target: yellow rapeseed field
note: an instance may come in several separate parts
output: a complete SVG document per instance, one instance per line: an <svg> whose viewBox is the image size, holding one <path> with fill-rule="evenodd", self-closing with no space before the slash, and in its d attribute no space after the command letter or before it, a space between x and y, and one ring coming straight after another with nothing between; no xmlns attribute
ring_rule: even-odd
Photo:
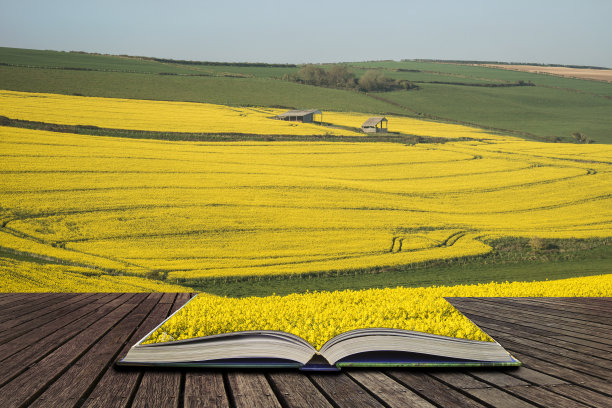
<svg viewBox="0 0 612 408"><path fill-rule="evenodd" d="M192 291L190 288L166 283L155 280L132 276L114 276L100 272L95 272L90 268L66 265L18 260L0 257L0 292L181 292Z"/></svg>
<svg viewBox="0 0 612 408"><path fill-rule="evenodd" d="M508 138L409 146L387 143L297 142L174 142L79 135L0 127L0 195L0 246L15 251L33 253L81 265L134 274L158 272L171 278L195 278L287 274L387 266L481 254L491 250L482 239L503 236L566 238L608 237L612 235L612 146L604 145L547 144Z"/></svg>
<svg viewBox="0 0 612 408"><path fill-rule="evenodd" d="M284 111L279 109L230 107L220 105L201 103L157 101L93 97L82 97L54 94L17 92L0 90L0 115L15 119L70 125L83 125L117 129L140 130L168 132L219 133L235 133L277 135L281 134L302 135L355 135L355 132L308 124L295 123L268 119Z"/></svg>
<svg viewBox="0 0 612 408"><path fill-rule="evenodd" d="M487 341L491 339L447 302L442 298L459 296L482 297L503 296L514 297L537 296L610 296L612 292L612 274L541 282L522 282L448 286L421 288L397 288L319 292L282 296L252 297L237 299L204 294L199 295L164 324L147 339L146 344L240 331L257 330L276 330L288 332L302 337L318 349L328 340L337 335L353 329L382 327L404 329L460 338Z"/></svg>
<svg viewBox="0 0 612 408"><path fill-rule="evenodd" d="M482 254L490 250L483 239L504 236L559 238L612 237L612 146L541 143L485 133L475 128L390 116L390 129L410 134L472 140L410 145L388 143L306 142L176 142L103 137L0 127L0 246L9 251L35 254L81 266L128 274L157 274L171 278L191 278L291 274L388 266ZM127 129L194 132L222 132L307 135L333 128L271 120L267 118L279 111L263 108L237 108L206 104L130 100L0 91L0 115L25 120ZM368 114L325 112L325 120L341 126L359 127Z"/></svg>

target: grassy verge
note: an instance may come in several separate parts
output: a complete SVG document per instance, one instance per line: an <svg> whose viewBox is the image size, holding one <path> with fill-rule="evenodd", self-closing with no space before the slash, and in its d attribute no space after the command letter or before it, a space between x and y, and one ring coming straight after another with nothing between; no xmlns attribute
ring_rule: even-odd
<svg viewBox="0 0 612 408"><path fill-rule="evenodd" d="M484 256L432 262L425 265L408 265L399 267L323 273L297 276L239 279L191 280L180 282L197 290L231 297L263 296L275 293L280 295L310 291L377 288L402 286L407 287L418 287L438 285L470 284L511 281L527 281L566 278L610 273L612 266L612 240L608 238L603 239L531 240L524 238L504 238L488 242L493 248L492 252Z"/></svg>

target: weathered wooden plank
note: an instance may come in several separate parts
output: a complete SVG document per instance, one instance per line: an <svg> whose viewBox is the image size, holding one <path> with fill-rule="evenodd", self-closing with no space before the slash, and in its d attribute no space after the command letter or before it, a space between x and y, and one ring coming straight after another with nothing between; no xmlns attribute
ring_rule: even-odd
<svg viewBox="0 0 612 408"><path fill-rule="evenodd" d="M71 302L74 297L74 294L65 294L62 296L54 296L49 298L41 299L41 302L33 302L19 306L15 306L12 310L7 312L9 315L9 319L5 320L0 323L0 332L4 332L6 330L38 317L42 316L54 310L65 306Z"/></svg>
<svg viewBox="0 0 612 408"><path fill-rule="evenodd" d="M586 298L579 298L581 299L581 303L588 304L596 305L600 305L606 308L609 307L610 302L612 301L612 297L590 297ZM583 302L582 299L586 299Z"/></svg>
<svg viewBox="0 0 612 408"><path fill-rule="evenodd" d="M89 297L88 294L75 295L74 301L58 309L56 309L44 315L25 322L0 334L0 343L4 343L30 332L42 324L50 324L50 322L78 309L85 304L89 303L87 298Z"/></svg>
<svg viewBox="0 0 612 408"><path fill-rule="evenodd" d="M4 397L4 407L18 407L29 403L39 393L53 381L114 325L132 310L132 305L123 304L112 311L93 325L54 351L4 386L0 388L0 392ZM126 302L133 294L121 295Z"/></svg>
<svg viewBox="0 0 612 408"><path fill-rule="evenodd" d="M466 389L465 392L481 401L482 401L496 408L523 408L536 407L536 405L523 400L510 394L504 390L493 387L489 388L474 388Z"/></svg>
<svg viewBox="0 0 612 408"><path fill-rule="evenodd" d="M100 375L113 361L115 356L129 337L155 305L151 302L143 302L148 294L136 294L129 303L133 308L124 318L101 338L82 356L56 381L47 388L38 399L31 404L32 407L63 406L72 406L85 395Z"/></svg>
<svg viewBox="0 0 612 408"><path fill-rule="evenodd" d="M52 351L58 348L71 338L89 327L114 309L112 304L102 306L93 304L89 304L74 313L74 320L69 324L29 345L2 362L2 370L0 370L0 385L3 385L12 378L24 371L31 365L39 361Z"/></svg>
<svg viewBox="0 0 612 408"><path fill-rule="evenodd" d="M498 388L502 388L508 385L527 385L527 383L503 372L487 370L473 370L460 373L462 375L453 375L453 373L444 372L432 373L431 375L451 386L462 390L466 393L486 403L496 407L529 407L531 404L526 403ZM472 373L472 378L467 374Z"/></svg>
<svg viewBox="0 0 612 408"><path fill-rule="evenodd" d="M595 407L612 407L612 397L609 397L588 389L574 385L566 384L551 386L546 388L555 393L566 396L576 401Z"/></svg>
<svg viewBox="0 0 612 408"><path fill-rule="evenodd" d="M181 374L181 370L167 370L158 372L149 370L145 370L142 377L142 380L132 404L133 407L144 407L165 406L170 404L179 403L180 394ZM182 306L185 302L177 302L177 293L164 293L159 301L160 304L170 304L170 313L172 313ZM148 390L153 386L153 392ZM164 319L160 319L159 324Z"/></svg>
<svg viewBox="0 0 612 408"><path fill-rule="evenodd" d="M310 377L320 390L339 407L382 407L383 405L373 397L365 390L344 373L332 374L311 374Z"/></svg>
<svg viewBox="0 0 612 408"><path fill-rule="evenodd" d="M187 371L186 375L184 397L184 408L222 408L229 407L229 403L226 392L222 374L218 372L209 372Z"/></svg>
<svg viewBox="0 0 612 408"><path fill-rule="evenodd" d="M259 372L229 372L227 376L235 406L239 408L243 407L248 408L264 408L273 407L282 408L264 374Z"/></svg>
<svg viewBox="0 0 612 408"><path fill-rule="evenodd" d="M610 317L601 314L606 311L599 307L594 308L584 304L584 302L571 300L575 298L504 298L508 302L512 302L517 305L523 305L528 307L533 311L535 307L539 310L547 310L551 315L560 312L568 312L581 319L585 320L589 320L593 317L599 322L604 317L608 323L610 321Z"/></svg>
<svg viewBox="0 0 612 408"><path fill-rule="evenodd" d="M571 306L566 307L562 310L551 308L538 304L519 299L515 300L506 298L478 298L482 300L481 307L487 307L492 304L495 307L500 307L507 308L510 313L514 312L529 316L538 316L538 318L545 318L557 322L561 322L584 327L589 327L596 328L607 333L611 333L612 329L609 324L604 321L609 319L605 316L597 316L581 314L567 309L571 309Z"/></svg>
<svg viewBox="0 0 612 408"><path fill-rule="evenodd" d="M469 370L468 373L478 379L486 382L491 384L496 387L501 388L516 386L526 386L530 384L516 377L510 375L514 369L513 369L499 371L497 370Z"/></svg>
<svg viewBox="0 0 612 408"><path fill-rule="evenodd" d="M604 344L569 336L562 336L554 332L549 332L545 336L542 330L524 326L515 325L503 320L505 316L499 316L495 318L482 317L482 312L473 315L471 309L462 306L463 311L468 315L478 319L479 326L489 334L493 336L498 340L506 338L521 338L535 340L543 344L548 344L557 347L562 347L566 349L578 351L601 358L602 355L610 355L612 352L612 347ZM563 329L555 331L566 333Z"/></svg>
<svg viewBox="0 0 612 408"><path fill-rule="evenodd" d="M547 406L553 406L556 408L578 408L587 407L589 406L555 393L545 388L536 386L519 386L517 387L511 387L506 389L507 391L536 404Z"/></svg>
<svg viewBox="0 0 612 408"><path fill-rule="evenodd" d="M509 374L527 382L536 385L544 385L542 386L567 384L567 382L558 378L533 370L533 369L523 366L509 372Z"/></svg>
<svg viewBox="0 0 612 408"><path fill-rule="evenodd" d="M485 326L490 323L504 326L506 330L512 330L517 333L526 330L535 334L539 334L545 336L564 335L596 341L607 346L612 345L612 339L608 339L604 337L593 337L594 330L579 329L573 325L565 326L558 321L552 322L543 318L539 318L531 316L527 317L522 317L517 313L513 312L496 310L491 307L491 309L464 305L462 304L456 307L467 317L474 321L479 321L478 326ZM495 318L490 317L492 314Z"/></svg>
<svg viewBox="0 0 612 408"><path fill-rule="evenodd" d="M484 325L495 327L502 331L511 328L519 332L526 332L545 337L557 335L561 333L560 329L542 327L530 323L530 320L518 319L499 313L488 313L473 303L462 302L453 304L460 312L473 321L478 321L477 325L480 327Z"/></svg>
<svg viewBox="0 0 612 408"><path fill-rule="evenodd" d="M65 299L72 296L66 294L44 293L46 294L35 294L36 302L34 302L29 299L24 299L20 302L18 302L9 307L5 306L0 306L0 327L3 327L5 323L12 322L16 318L33 311L37 311L44 310L55 303L58 303Z"/></svg>
<svg viewBox="0 0 612 408"><path fill-rule="evenodd" d="M506 349L512 353L520 352L526 354L569 368L587 373L594 376L604 379L612 379L612 374L609 369L591 364L591 363L568 358L552 351L547 351L523 345L523 344L510 340L504 340L502 344Z"/></svg>
<svg viewBox="0 0 612 408"><path fill-rule="evenodd" d="M56 316L49 316L50 321L38 321L39 326L31 329L31 330L11 340L6 342L0 346L0 362L19 351L46 338L75 320L87 314L92 312L96 309L97 305L85 302L77 301L70 312L58 318L53 318ZM120 305L123 300L119 299L119 295L114 295L114 304Z"/></svg>
<svg viewBox="0 0 612 408"><path fill-rule="evenodd" d="M560 339L554 336L544 338L523 332L519 333L514 333L502 332L495 329L490 330L494 335L496 339L502 339L506 338L515 339L521 339L522 341L526 341L557 348L560 350L566 350L576 352L588 358L595 357L598 359L607 360L608 362L612 361L612 348L603 346L604 347L594 347L576 343Z"/></svg>
<svg viewBox="0 0 612 408"><path fill-rule="evenodd" d="M539 303L546 303L555 305L557 309L562 309L568 305L574 308L579 308L585 311L590 311L597 314L609 311L610 305L612 298L554 298L544 297L542 298L533 298Z"/></svg>
<svg viewBox="0 0 612 408"><path fill-rule="evenodd" d="M0 307L11 307L17 305L23 304L23 302L27 302L31 301L32 297L30 293L12 293L0 300Z"/></svg>
<svg viewBox="0 0 612 408"><path fill-rule="evenodd" d="M498 305L493 302L489 302L486 304L477 304L473 303L466 307L459 307L460 311L465 310L471 314L487 315L496 314L510 323L533 327L535 324L539 328L577 337L586 338L592 337L593 331L612 334L609 326L592 323L566 318L554 316L541 315L531 312L525 312L515 308L511 308L506 305ZM612 338L604 337L599 337L598 341L612 346Z"/></svg>
<svg viewBox="0 0 612 408"><path fill-rule="evenodd" d="M273 372L268 375L269 380L273 387L277 392L278 397L281 401L282 405L291 408L331 408L332 406L326 398L313 384L306 375L300 372Z"/></svg>
<svg viewBox="0 0 612 408"><path fill-rule="evenodd" d="M556 334L552 337L557 340L559 340L571 344L583 345L592 349L598 349L603 351L607 353L612 353L612 346L604 345L595 341L563 335Z"/></svg>
<svg viewBox="0 0 612 408"><path fill-rule="evenodd" d="M176 293L164 293L162 297L159 302L160 303L168 303L173 304L176 298Z"/></svg>
<svg viewBox="0 0 612 408"><path fill-rule="evenodd" d="M480 297L475 299L486 301L491 300L497 303L501 303L517 305L523 305L531 310L535 309L539 311L541 310L551 314L571 312L577 314L587 316L593 315L600 316L601 312L601 308L597 306L590 306L583 301L584 298L565 298L543 297L504 297L494 298Z"/></svg>
<svg viewBox="0 0 612 408"><path fill-rule="evenodd" d="M359 383L378 399L382 401L389 407L409 407L432 408L434 405L388 376L379 371L365 370L354 370L346 373Z"/></svg>
<svg viewBox="0 0 612 408"><path fill-rule="evenodd" d="M612 396L612 383L609 381L560 365L555 362L551 362L546 360L530 356L526 354L515 352L517 358L530 368L558 378L570 383Z"/></svg>
<svg viewBox="0 0 612 408"><path fill-rule="evenodd" d="M612 352L612 346L578 338L565 335L568 332L562 328L553 330L564 333L564 335L550 332L545 337L538 329L534 330L525 326L521 326L509 321L513 319L499 315L494 318L483 317L483 311L477 312L470 308L461 306L464 313L479 320L479 326L491 333L496 332L496 337L520 338L535 341L539 343L552 345L566 349L576 351L580 351L586 354L592 353L599 358L602 358L602 351ZM523 323L530 324L530 322L522 321ZM582 344L588 344L586 347ZM590 337L593 337L592 332Z"/></svg>
<svg viewBox="0 0 612 408"><path fill-rule="evenodd" d="M544 342L536 341L524 338L520 334L516 336L512 336L505 333L502 335L496 331L491 331L491 335L499 342L503 342L505 344L511 342L529 348L546 351L560 356L566 358L584 362L604 368L609 367L612 362L608 359L602 358L598 356L590 354L586 354L582 351L576 351L554 345L551 341ZM599 354L603 353L599 350Z"/></svg>
<svg viewBox="0 0 612 408"><path fill-rule="evenodd" d="M612 330L609 324L602 322L597 323L566 317L549 314L544 308L531 311L520 305L510 302L506 303L496 302L495 298L487 298L480 301L480 299L475 299L468 303L461 302L457 305L464 305L473 309L480 311L488 312L493 311L508 318L516 320L532 321L536 320L546 327L564 326L566 329L570 328L577 333L590 333L590 329L596 329L608 332Z"/></svg>
<svg viewBox="0 0 612 408"><path fill-rule="evenodd" d="M135 393L137 385L142 376L142 370L134 369L118 369L112 365L104 374L84 403L83 408L119 408L126 407L131 398ZM124 345L117 357L116 360L123 358L128 351L130 347L138 341L168 316L171 305L167 303L161 304L157 303L163 294L157 293L149 295L154 303L154 308L137 330Z"/></svg>
<svg viewBox="0 0 612 408"><path fill-rule="evenodd" d="M83 408L103 407L114 408L126 407L131 398L135 394L138 383L143 376L143 371L136 369L121 369L111 366L104 374L92 392L83 404ZM123 358L128 351L130 347L142 338L169 315L172 304L168 303L158 303L164 295L160 293L151 294L149 298L155 303L154 308L137 330L124 345L117 357L116 360Z"/></svg>
<svg viewBox="0 0 612 408"><path fill-rule="evenodd" d="M492 386L469 375L465 369L460 369L458 370L452 369L446 370L428 370L428 374L437 379L457 389L482 388L491 388Z"/></svg>
<svg viewBox="0 0 612 408"><path fill-rule="evenodd" d="M483 404L461 393L440 381L428 375L424 372L419 371L397 370L387 370L386 373L398 381L429 401L439 406L446 407L473 407L483 408Z"/></svg>
<svg viewBox="0 0 612 408"><path fill-rule="evenodd" d="M62 293L61 294L55 293L45 293L43 297L36 294L31 294L30 297L36 297L37 302L21 302L8 308L6 307L0 309L0 327L3 327L9 323L12 323L22 316L34 311L39 312L42 310L51 310L51 305L59 303L66 299L71 298L74 294Z"/></svg>
<svg viewBox="0 0 612 408"><path fill-rule="evenodd" d="M181 305L181 306L188 302L191 298L195 296L196 294L189 293L185 292L177 293L177 294L175 302L177 305Z"/></svg>
<svg viewBox="0 0 612 408"><path fill-rule="evenodd" d="M158 370L148 369L142 379L131 407L136 408L177 408L179 405L180 381L180 372L177 370Z"/></svg>

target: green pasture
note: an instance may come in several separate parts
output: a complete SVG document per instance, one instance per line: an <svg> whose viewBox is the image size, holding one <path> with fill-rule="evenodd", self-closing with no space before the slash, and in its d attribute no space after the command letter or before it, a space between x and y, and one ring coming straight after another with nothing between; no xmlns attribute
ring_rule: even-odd
<svg viewBox="0 0 612 408"><path fill-rule="evenodd" d="M189 76L173 76L132 73L78 71L48 69L20 68L0 66L0 89L19 91L55 93L73 95L175 101L202 102L238 106L266 106L292 108L317 108L327 110L369 112L374 113L404 113L403 109L371 98L362 93L342 90L325 88L266 78L197 77Z"/></svg>
<svg viewBox="0 0 612 408"><path fill-rule="evenodd" d="M609 239L563 240L546 240L545 249L534 250L529 245L529 240L522 238L505 238L493 243L493 251L487 255L468 258L460 258L447 261L438 261L423 265L410 265L376 269L336 272L332 271L319 274L298 276L284 276L265 278L256 277L239 280L226 280L220 279L183 282L198 290L224 296L240 297L247 296L285 295L291 293L302 293L308 291L329 291L351 289L356 290L370 288L401 287L420 287L514 281L538 281L604 274L610 273L612 269L612 245Z"/></svg>
<svg viewBox="0 0 612 408"><path fill-rule="evenodd" d="M452 118L459 121L475 124L480 126L528 133L540 137L559 137L567 142L572 140L571 133L578 132L585 133L589 138L600 143L612 143L612 100L584 93L572 93L556 88L544 88L536 86L527 86L495 88L431 84L418 84L422 88L417 92L399 91L378 94L382 97L425 115L431 115L442 118Z"/></svg>

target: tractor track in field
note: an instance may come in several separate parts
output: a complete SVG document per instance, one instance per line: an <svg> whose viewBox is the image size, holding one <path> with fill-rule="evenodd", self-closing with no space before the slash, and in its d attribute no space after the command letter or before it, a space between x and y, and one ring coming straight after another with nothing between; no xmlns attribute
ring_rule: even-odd
<svg viewBox="0 0 612 408"><path fill-rule="evenodd" d="M66 248L67 240L46 240L20 231L6 226L6 224L2 227L1 231L19 238L24 239L47 246L85 255L134 267L140 268L144 270L148 270L148 268L117 258L87 252L71 248ZM110 273L116 273L117 269L109 268L67 260L60 258L25 251L21 251L3 247L5 250L17 253L27 254L29 256L45 260L46 259L54 259L61 263L65 263L77 266L104 271Z"/></svg>

